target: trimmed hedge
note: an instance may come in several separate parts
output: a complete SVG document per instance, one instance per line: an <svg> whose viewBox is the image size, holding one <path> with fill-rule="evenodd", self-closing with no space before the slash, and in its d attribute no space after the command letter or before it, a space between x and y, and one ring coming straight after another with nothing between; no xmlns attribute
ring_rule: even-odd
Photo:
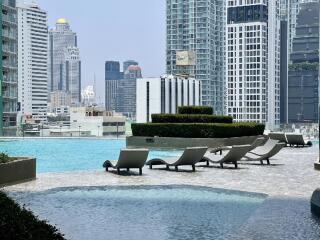
<svg viewBox="0 0 320 240"><path fill-rule="evenodd" d="M182 107L178 107L178 113L181 114L198 114L213 115L213 109L212 107L204 106L180 106Z"/></svg>
<svg viewBox="0 0 320 240"><path fill-rule="evenodd" d="M22 208L4 193L0 191L0 240L32 240L36 239L57 240L66 240L63 236L55 227L50 225L45 221L41 221L36 218L32 213L24 208Z"/></svg>
<svg viewBox="0 0 320 240"><path fill-rule="evenodd" d="M163 137L169 137L192 138L225 138L247 136L251 136L262 135L265 129L265 125L256 123L234 123L230 124L216 123L211 124L205 123L155 123L137 124L131 124L133 136L154 137L154 136Z"/></svg>
<svg viewBox="0 0 320 240"><path fill-rule="evenodd" d="M196 115L176 114L152 114L152 123L231 123L233 122L233 118L229 116L225 116L205 115L201 114L203 115L198 114Z"/></svg>

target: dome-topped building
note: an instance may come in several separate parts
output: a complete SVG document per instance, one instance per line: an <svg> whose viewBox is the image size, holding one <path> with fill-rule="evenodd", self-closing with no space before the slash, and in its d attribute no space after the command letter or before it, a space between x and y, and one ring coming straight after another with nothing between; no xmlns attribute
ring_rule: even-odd
<svg viewBox="0 0 320 240"><path fill-rule="evenodd" d="M56 23L59 24L68 24L68 22L66 18L59 18Z"/></svg>

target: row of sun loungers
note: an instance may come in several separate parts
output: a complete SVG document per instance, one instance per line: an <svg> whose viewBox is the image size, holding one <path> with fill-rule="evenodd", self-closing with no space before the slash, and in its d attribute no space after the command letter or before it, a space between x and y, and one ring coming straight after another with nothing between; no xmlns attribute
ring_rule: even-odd
<svg viewBox="0 0 320 240"><path fill-rule="evenodd" d="M302 134L288 133L276 132L272 132L268 135L270 139L278 140L280 142L290 146L291 147L295 146L297 147L301 147L312 146L312 142L308 141L305 141Z"/></svg>
<svg viewBox="0 0 320 240"><path fill-rule="evenodd" d="M143 166L147 164L151 170L155 166L165 166L168 170L173 166L177 172L180 165L181 166L191 166L194 172L197 163L205 162L207 166L211 163L218 164L223 168L225 164L234 164L235 168L238 168L238 161L257 161L263 164L263 161L267 161L267 164L270 164L270 158L277 154L285 145L284 143L280 143L276 140L269 139L264 145L258 146L256 141L249 145L244 145L234 146L221 150L221 155L216 155L214 150L208 151L208 147L196 147L186 148L181 156L177 158L160 159L158 158L147 161L149 151L146 149L126 149L121 151L118 161L114 164L108 160L102 165L107 171L111 168L116 169L119 174L121 169L125 169L128 171L133 168L139 169L139 173L141 176ZM222 154L222 150L226 150L224 154Z"/></svg>

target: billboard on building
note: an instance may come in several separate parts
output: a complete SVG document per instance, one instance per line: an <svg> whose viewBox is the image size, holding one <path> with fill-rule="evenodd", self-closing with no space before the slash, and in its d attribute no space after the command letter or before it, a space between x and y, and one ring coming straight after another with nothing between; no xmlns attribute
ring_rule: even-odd
<svg viewBox="0 0 320 240"><path fill-rule="evenodd" d="M176 51L176 65L179 66L192 66L196 65L195 57L195 53L192 51Z"/></svg>

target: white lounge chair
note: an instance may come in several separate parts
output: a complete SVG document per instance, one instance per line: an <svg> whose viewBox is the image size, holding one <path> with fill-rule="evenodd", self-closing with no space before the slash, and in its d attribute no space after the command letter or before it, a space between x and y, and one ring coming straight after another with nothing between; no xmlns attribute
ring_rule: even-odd
<svg viewBox="0 0 320 240"><path fill-rule="evenodd" d="M281 143L285 143L288 144L288 139L287 141L286 133L282 132L270 132L269 135L268 135L270 139L277 140Z"/></svg>
<svg viewBox="0 0 320 240"><path fill-rule="evenodd" d="M210 154L211 153L217 154L219 152L221 156L222 154L222 152L225 151L230 150L233 146L224 146L222 147L218 147L210 150ZM256 138L251 145L251 149L250 150L254 149L255 148L262 145L265 141L265 138L261 137L263 138ZM233 145L235 146L237 145Z"/></svg>
<svg viewBox="0 0 320 240"><path fill-rule="evenodd" d="M255 152L250 152L245 155L243 159L245 161L259 161L263 166L264 162L262 161L266 160L268 165L270 165L270 158L274 156L284 147L285 147L285 143L276 143L272 146L264 149L263 148L253 151Z"/></svg>
<svg viewBox="0 0 320 240"><path fill-rule="evenodd" d="M302 134L297 134L291 133L286 135L287 136L288 144L291 146L297 146L297 147L301 146L303 147L308 146L312 146L312 142L308 141L305 141Z"/></svg>
<svg viewBox="0 0 320 240"><path fill-rule="evenodd" d="M154 165L165 165L168 171L170 167L170 166L174 166L176 171L178 171L178 167L188 165L192 166L192 170L195 171L195 164L199 162L207 151L207 147L188 147L190 148L186 148L181 156L177 158L172 158L160 159L158 158L149 160L145 165L149 165L149 168L152 169Z"/></svg>
<svg viewBox="0 0 320 240"><path fill-rule="evenodd" d="M235 165L235 168L238 168L238 161L240 161L248 152L251 148L253 146L249 145L236 145L238 146L233 146L221 159L221 155L218 155L220 156L210 153L206 154L202 159L202 162L206 161L208 166L210 162L213 163L219 163L222 169L224 167L224 163L231 163Z"/></svg>
<svg viewBox="0 0 320 240"><path fill-rule="evenodd" d="M131 168L138 168L139 170L139 174L142 175L142 169L145 164L148 157L149 150L147 149L122 149L120 153L118 161L115 163L109 160L106 160L103 165L104 169L105 167L107 172L109 168L117 169L117 173L119 174L120 173L120 169L125 169L129 172Z"/></svg>

